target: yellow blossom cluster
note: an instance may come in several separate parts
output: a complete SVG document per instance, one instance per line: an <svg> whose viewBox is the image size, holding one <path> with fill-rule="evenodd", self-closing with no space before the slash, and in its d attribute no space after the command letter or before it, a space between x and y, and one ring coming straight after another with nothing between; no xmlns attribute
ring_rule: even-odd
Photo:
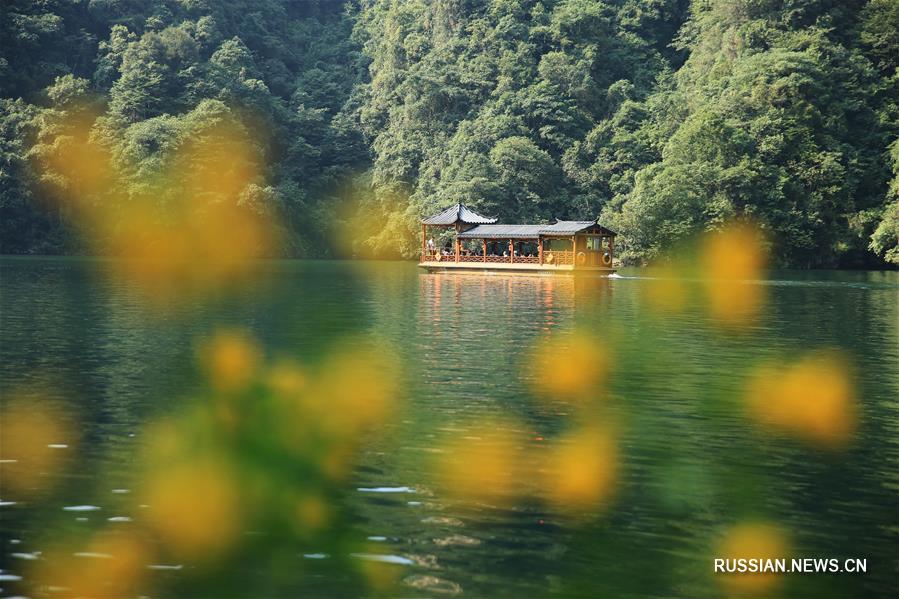
<svg viewBox="0 0 899 599"><path fill-rule="evenodd" d="M706 233L692 243L681 247L670 262L648 267L645 300L650 309L660 313L676 313L688 308L694 290L699 291L698 303L707 311L713 322L729 330L744 328L756 321L765 305L767 295L765 286L760 283L767 271L768 265L767 243L760 229L750 222L734 222L716 231Z"/></svg>
<svg viewBox="0 0 899 599"><path fill-rule="evenodd" d="M3 497L8 500L27 499L48 489L55 483L67 452L74 448L78 436L69 414L63 405L49 397L46 391L13 389L5 398L0 413L0 477Z"/></svg>
<svg viewBox="0 0 899 599"><path fill-rule="evenodd" d="M356 453L367 434L383 422L396 402L398 373L385 348L365 341L334 347L318 365L304 365L285 357L268 362L256 340L242 330L219 330L198 345L197 359L208 380L208 395L149 425L141 433L143 444L134 496L134 523L125 529L106 526L89 539L62 544L59 552L50 552L33 574L35 585L65 588L75 596L113 597L139 594L147 583L145 572L150 559L168 560L214 570L243 548L250 530L268 530L313 543L330 543L328 528L335 524L335 495L344 484ZM33 409L4 408L4 441L15 441L18 448L29 437L42 446L58 437L62 428ZM15 453L43 471L49 470L51 454L37 447L31 456ZM359 576L368 577L371 564L359 563ZM35 486L34 480L18 479L24 489Z"/></svg>
<svg viewBox="0 0 899 599"><path fill-rule="evenodd" d="M96 140L94 119L82 115L61 125L62 134L45 154L43 180L53 188L60 205L59 210L94 252L121 258L103 262L110 275L134 285L152 299L161 300L188 292L213 292L255 274L259 267L252 259L272 254L278 243L278 232L269 207L250 205L245 196L249 186L263 182L262 158L254 139L236 118L224 119L190 138L160 171L139 176L140 184L132 182L134 167L122 156L115 156Z"/></svg>
<svg viewBox="0 0 899 599"><path fill-rule="evenodd" d="M791 434L818 446L841 447L849 441L857 425L857 410L848 360L841 354L833 351L818 351L810 353L791 363L775 365L764 365L758 368L751 378L745 396L745 405L750 418L765 428Z"/></svg>
<svg viewBox="0 0 899 599"><path fill-rule="evenodd" d="M31 576L36 580L46 583L45 587L53 588L60 597L88 597L100 599L111 599L135 595L145 582L148 563L152 563L153 547L139 530L130 528L123 530L103 530L95 534L74 553L71 546L65 545L51 552L42 560L36 563Z"/></svg>
<svg viewBox="0 0 899 599"><path fill-rule="evenodd" d="M615 492L620 467L617 434L611 426L577 426L549 442L537 442L520 427L507 419L497 418L488 420L470 429L459 432L439 445L435 469L438 480L447 496L460 500L469 505L506 506L521 498L539 498L561 512L590 514L602 508Z"/></svg>
<svg viewBox="0 0 899 599"><path fill-rule="evenodd" d="M620 466L617 431L612 421L597 425L595 416L604 414L603 405L612 362L607 343L582 333L573 333L539 340L531 352L532 362L537 364L537 372L532 381L535 394L549 402L557 402L573 411L568 430L551 439L528 433L526 427L508 418L496 417L486 418L476 426L456 434L439 446L436 472L447 494L465 501L489 505L506 505L518 497L538 497L558 511L576 514L590 514L603 507L613 495L618 481Z"/></svg>
<svg viewBox="0 0 899 599"><path fill-rule="evenodd" d="M214 557L234 545L253 517L267 513L301 536L320 531L330 524L330 507L322 494L348 474L354 453L367 432L384 421L395 402L397 374L393 363L374 344L362 343L336 347L318 366L305 367L290 359L278 359L268 366L259 345L243 331L221 330L199 346L198 357L207 374L213 398L178 418L165 420L148 430L143 501L149 506L150 522L166 547L177 554L194 559ZM284 468L306 473L304 479L286 481L282 479ZM256 453L269 457L271 463L254 459Z"/></svg>
<svg viewBox="0 0 899 599"><path fill-rule="evenodd" d="M788 537L785 531L777 525L762 521L745 521L726 528L713 551L714 559L729 560L733 564L739 564L742 559L747 565L745 569L749 570L750 560L762 561L784 559L790 555ZM737 571L732 573L717 574L715 578L729 596L739 597L764 596L769 593L779 585L783 577L782 573L768 571ZM766 570L763 566L758 570Z"/></svg>

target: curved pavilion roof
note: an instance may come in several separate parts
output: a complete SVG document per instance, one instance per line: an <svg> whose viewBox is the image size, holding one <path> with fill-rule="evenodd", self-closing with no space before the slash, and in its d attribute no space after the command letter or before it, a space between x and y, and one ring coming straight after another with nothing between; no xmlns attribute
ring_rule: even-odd
<svg viewBox="0 0 899 599"><path fill-rule="evenodd" d="M435 215L422 219L421 223L426 225L449 226L454 225L458 223L478 225L495 223L498 219L485 217L468 208L464 204L458 203L450 207Z"/></svg>
<svg viewBox="0 0 899 599"><path fill-rule="evenodd" d="M595 227L601 233L605 235L617 235L614 231L600 225L595 221L557 221L556 223L545 225L498 224L483 224L458 234L460 239L535 239L541 236L569 236Z"/></svg>

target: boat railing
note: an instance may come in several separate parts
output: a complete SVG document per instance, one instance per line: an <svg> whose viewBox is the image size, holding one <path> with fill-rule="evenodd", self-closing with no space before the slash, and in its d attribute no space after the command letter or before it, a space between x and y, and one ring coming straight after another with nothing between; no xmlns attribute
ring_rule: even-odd
<svg viewBox="0 0 899 599"><path fill-rule="evenodd" d="M484 255L470 254L463 253L458 256L458 262L475 263L503 263L526 264L541 264L540 258L534 255L518 256ZM574 263L574 252L567 250L544 251L542 265L569 265ZM456 257L454 253L446 254L437 250L420 252L421 262L456 262Z"/></svg>
<svg viewBox="0 0 899 599"><path fill-rule="evenodd" d="M545 264L568 265L573 264L574 253L570 250L545 250L543 255Z"/></svg>
<svg viewBox="0 0 899 599"><path fill-rule="evenodd" d="M448 261L455 261L455 254L446 254L441 251L435 250L430 250L421 252L421 262Z"/></svg>

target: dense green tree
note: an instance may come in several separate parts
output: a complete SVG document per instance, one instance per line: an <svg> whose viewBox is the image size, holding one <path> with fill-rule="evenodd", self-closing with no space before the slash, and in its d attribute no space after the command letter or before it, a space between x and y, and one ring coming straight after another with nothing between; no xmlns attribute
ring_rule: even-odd
<svg viewBox="0 0 899 599"><path fill-rule="evenodd" d="M893 170L894 176L890 184L888 195L888 203L883 209L879 223L871 238L870 249L878 254L883 256L885 260L894 264L899 264L899 140L891 146L891 152L893 163Z"/></svg>
<svg viewBox="0 0 899 599"><path fill-rule="evenodd" d="M861 17L860 40L865 53L871 58L874 63L888 75L894 73L899 64L899 4L893 0L872 0L864 6Z"/></svg>
<svg viewBox="0 0 899 599"><path fill-rule="evenodd" d="M27 144L32 135L33 123L37 109L20 99L16 100L0 99L0 253L52 252L60 251L58 237L50 218L38 203L30 187L30 171L26 160Z"/></svg>
<svg viewBox="0 0 899 599"><path fill-rule="evenodd" d="M883 206L888 172L882 155L896 127L887 114L882 92L888 85L858 47L846 47L842 32L853 24L859 12L852 5L796 4L741 2L696 4L678 42L690 51L689 58L676 75L673 86L663 88L644 103L648 117L631 130L639 138L654 139L653 131L665 131L668 135L653 142L659 158L635 169L632 185L617 189L615 198L605 207L604 216L624 232L628 258L636 260L654 259L675 239L716 226L726 218L753 217L769 230L779 262L801 266L826 266L863 263L879 206Z"/></svg>
<svg viewBox="0 0 899 599"><path fill-rule="evenodd" d="M405 222L406 251L412 251L415 242L409 238L419 214L460 199L506 219L546 220L551 217L595 217L606 198L577 157L581 145L596 127L607 120L624 99L642 100L649 95L657 78L678 55L666 50L678 26L666 26L669 36L653 27L664 17L683 17L686 3L674 1L651 2L644 12L635 2L560 1L378 2L363 5L356 18L355 37L371 59L371 83L363 88L358 120L371 141L375 156L371 174L373 194L364 211L391 209L396 194L408 195L400 222ZM638 31L643 22L653 34L642 38Z"/></svg>
<svg viewBox="0 0 899 599"><path fill-rule="evenodd" d="M274 214L283 225L284 252L294 256L356 251L381 255L414 255L419 217L459 200L508 221L596 217L620 231L622 256L633 263L656 260L677 240L734 218L754 218L769 232L778 262L798 266L860 266L896 262L896 140L899 135L899 9L895 0L365 0L291 2L287 0L94 0L87 2L13 0L0 5L0 206L3 252L83 251L69 231L62 195L70 182L53 167L77 140L71 125L88 123L88 137L112 158L127 183L113 195L91 198L115 212L115 203L153 196L163 214L174 202L164 187L193 138L221 119L239 122L260 154L259 175L232 199L250 212ZM335 232L353 230L355 245Z"/></svg>
<svg viewBox="0 0 899 599"><path fill-rule="evenodd" d="M350 36L351 24L341 3L324 2L161 0L150 2L95 0L89 3L50 2L4 2L0 22L0 94L3 98L3 179L4 251L83 251L65 232L68 223L61 198L69 182L55 168L78 140L66 128L89 121L89 138L112 157L126 184L115 192L89 201L104 203L113 215L119 208L114 203L153 194L162 213L170 207L179 185L167 176L203 125L222 118L239 120L257 143L264 161L261 181L248 185L238 200L254 210L276 211L286 230L284 251L296 254L322 254L328 251L322 206L335 206L345 180L368 166L369 156L365 140L341 111L365 68Z"/></svg>

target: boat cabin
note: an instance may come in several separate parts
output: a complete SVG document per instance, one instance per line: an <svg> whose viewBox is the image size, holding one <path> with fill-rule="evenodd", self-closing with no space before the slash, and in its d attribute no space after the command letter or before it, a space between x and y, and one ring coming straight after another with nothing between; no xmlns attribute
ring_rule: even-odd
<svg viewBox="0 0 899 599"><path fill-rule="evenodd" d="M613 265L615 232L600 225L595 221L557 221L552 224L496 224L497 219L483 216L461 204L456 204L437 214L422 220L422 241L420 266L429 270L479 270L560 272L591 271L611 273L615 271ZM454 231L453 238L437 243L433 236L435 228L444 230L444 239L449 229Z"/></svg>

